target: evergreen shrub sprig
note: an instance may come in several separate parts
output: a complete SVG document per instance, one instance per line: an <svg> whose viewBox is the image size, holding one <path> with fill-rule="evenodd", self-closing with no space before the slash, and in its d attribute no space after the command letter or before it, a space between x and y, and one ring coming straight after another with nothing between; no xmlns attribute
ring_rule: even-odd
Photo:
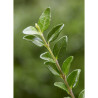
<svg viewBox="0 0 98 98"><path fill-rule="evenodd" d="M67 36L64 36L59 39L55 44L53 48L53 50L51 50L50 46L51 42L52 42L57 39L64 26L64 24L59 24L52 28L52 30L48 33L47 40L45 38L43 32L47 29L50 24L51 17L50 8L47 8L42 14L39 19L38 22L39 23L35 23L35 27L31 26L30 26L23 30L23 33L26 35L22 38L29 41L30 41L36 45L40 47L44 46L45 47L46 47L48 51L41 54L40 57L41 59L45 60L44 64L46 64L49 69L54 75L59 76L62 80L63 78L63 82L55 82L54 85L66 91L70 96L71 97L63 97L66 98L75 98L74 94L72 90L72 88L76 87L78 83L79 79L79 76L81 71L82 70L78 69L73 70L69 75L69 71L71 63L73 60L73 56L70 56L65 60L64 54L65 56L68 39ZM84 98L84 91L85 90L81 91L78 97L79 98Z"/></svg>

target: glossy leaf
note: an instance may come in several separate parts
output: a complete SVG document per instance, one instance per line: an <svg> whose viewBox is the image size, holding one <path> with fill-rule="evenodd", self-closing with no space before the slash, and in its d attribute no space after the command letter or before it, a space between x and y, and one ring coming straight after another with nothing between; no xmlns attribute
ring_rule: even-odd
<svg viewBox="0 0 98 98"><path fill-rule="evenodd" d="M47 61L54 62L52 58L51 59L51 55L47 52L43 53L40 55L40 58Z"/></svg>
<svg viewBox="0 0 98 98"><path fill-rule="evenodd" d="M48 69L55 75L59 76L60 73L59 72L57 68L56 67L55 63L47 61L43 64L49 65L48 66Z"/></svg>
<svg viewBox="0 0 98 98"><path fill-rule="evenodd" d="M67 75L69 71L71 63L73 59L73 56L68 57L63 63L62 68L62 69L65 75Z"/></svg>
<svg viewBox="0 0 98 98"><path fill-rule="evenodd" d="M66 57L66 49L68 40L67 36L64 36L60 38L56 43L53 48L53 53L58 60L60 65L62 65L62 64L64 61Z"/></svg>
<svg viewBox="0 0 98 98"><path fill-rule="evenodd" d="M35 27L31 26L28 27L23 30L24 35L25 34L30 35L39 35L39 33L36 29Z"/></svg>
<svg viewBox="0 0 98 98"><path fill-rule="evenodd" d="M70 87L73 88L77 86L79 80L79 76L81 71L80 69L77 69L73 71L68 75L67 81Z"/></svg>
<svg viewBox="0 0 98 98"><path fill-rule="evenodd" d="M61 82L56 82L55 81L54 86L56 86L64 90L68 93L68 92L67 88L65 84Z"/></svg>
<svg viewBox="0 0 98 98"><path fill-rule="evenodd" d="M54 67L48 66L48 68L51 72L53 74L59 76L59 73L54 69L52 68Z"/></svg>
<svg viewBox="0 0 98 98"><path fill-rule="evenodd" d="M56 26L55 26L49 33L47 37L47 40L50 42L54 41L56 38L57 40L57 38L64 26L64 24L60 24Z"/></svg>
<svg viewBox="0 0 98 98"><path fill-rule="evenodd" d="M85 98L85 94L84 90L82 90L79 95L78 98Z"/></svg>
<svg viewBox="0 0 98 98"><path fill-rule="evenodd" d="M67 39L67 36L64 36L58 40L54 46L53 51L54 56L55 56L57 59L60 51L60 50L63 51L60 49L65 49L66 52Z"/></svg>
<svg viewBox="0 0 98 98"><path fill-rule="evenodd" d="M45 31L48 27L50 24L51 13L50 12L50 8L47 8L42 14L39 19L38 24L41 30L41 32Z"/></svg>
<svg viewBox="0 0 98 98"><path fill-rule="evenodd" d="M36 45L40 47L42 47L44 45L42 40L39 38L35 36L31 35L27 35L22 38L29 41L31 41Z"/></svg>

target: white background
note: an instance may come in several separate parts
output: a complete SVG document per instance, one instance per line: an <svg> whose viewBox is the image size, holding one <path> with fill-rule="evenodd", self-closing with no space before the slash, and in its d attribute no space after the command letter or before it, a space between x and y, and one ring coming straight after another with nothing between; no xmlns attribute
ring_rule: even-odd
<svg viewBox="0 0 98 98"><path fill-rule="evenodd" d="M84 98L98 98L98 0L85 0L85 83L86 93L86 97Z"/></svg>
<svg viewBox="0 0 98 98"><path fill-rule="evenodd" d="M3 0L1 1L0 2L0 98L13 98L13 0ZM86 91L85 98L98 98L98 64L98 0L85 0L85 87Z"/></svg>

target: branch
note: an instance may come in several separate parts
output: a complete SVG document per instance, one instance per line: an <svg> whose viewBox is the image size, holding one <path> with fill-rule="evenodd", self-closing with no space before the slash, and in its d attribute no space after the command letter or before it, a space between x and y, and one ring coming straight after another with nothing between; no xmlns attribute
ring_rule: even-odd
<svg viewBox="0 0 98 98"><path fill-rule="evenodd" d="M45 39L43 34L41 32L41 37L45 44L45 46L48 50L49 52L56 64L56 66L61 74L62 78L64 81L64 82L68 89L69 93L72 98L76 98L75 97L72 90L69 85L66 79L66 77L61 68L58 62L58 61L53 54L49 45L49 43L47 43Z"/></svg>

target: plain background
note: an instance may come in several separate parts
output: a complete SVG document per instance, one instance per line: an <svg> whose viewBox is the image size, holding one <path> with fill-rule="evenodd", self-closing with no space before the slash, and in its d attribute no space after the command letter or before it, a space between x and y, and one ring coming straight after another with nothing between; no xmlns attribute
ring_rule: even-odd
<svg viewBox="0 0 98 98"><path fill-rule="evenodd" d="M3 0L2 2L1 0L0 11L0 33L1 37L0 38L0 71L0 98L13 98L13 0ZM98 6L98 1L96 0L85 0L85 84L86 94L85 98L98 98L97 92L98 82L97 73L98 75L98 64L97 60L98 50L98 44L97 46L98 40L98 21L98 12L97 14ZM8 33L11 32L10 34ZM92 51L93 49L93 53ZM91 58L92 57L94 58ZM11 66L8 66L9 65Z"/></svg>

